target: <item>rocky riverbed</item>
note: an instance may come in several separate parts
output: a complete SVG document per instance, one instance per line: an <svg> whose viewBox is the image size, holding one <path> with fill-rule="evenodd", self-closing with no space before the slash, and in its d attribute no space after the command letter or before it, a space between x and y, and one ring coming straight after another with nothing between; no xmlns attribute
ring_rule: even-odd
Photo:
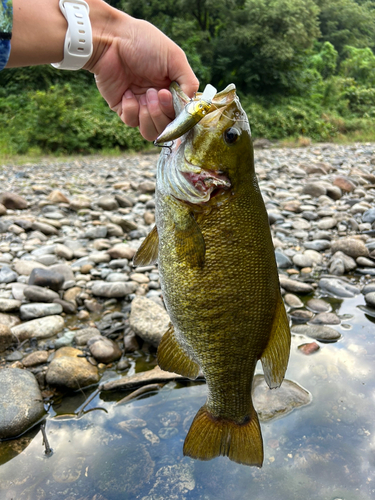
<svg viewBox="0 0 375 500"><path fill-rule="evenodd" d="M35 164L1 165L0 171L0 384L5 389L0 392L0 438L16 437L44 417L43 404L59 393L67 393L106 381L108 372L117 376L129 374L133 356L141 352L149 357L149 369L155 365L156 348L170 321L163 305L157 266L133 269L131 261L137 249L154 224L154 202L156 154L126 155L119 158L81 158L63 162L49 159ZM301 149L256 149L256 170L269 217L285 303L293 325L292 332L301 340L299 348L306 356L316 352L322 344L339 340L341 335L339 327L346 319L332 311L331 298L362 297L361 306L369 316L375 316L375 154L374 144L343 146L323 144ZM301 393L292 398L288 392L284 400L291 400L292 409ZM306 397L301 404L308 404Z"/></svg>

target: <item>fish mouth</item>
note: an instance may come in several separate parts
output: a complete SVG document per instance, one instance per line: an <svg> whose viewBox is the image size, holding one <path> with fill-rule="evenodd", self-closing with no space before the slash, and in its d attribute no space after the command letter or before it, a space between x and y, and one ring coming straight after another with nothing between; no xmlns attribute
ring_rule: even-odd
<svg viewBox="0 0 375 500"><path fill-rule="evenodd" d="M218 171L206 170L200 169L200 172L183 171L182 173L185 179L202 195L206 198L208 197L210 199L218 195L222 190L227 190L231 188L231 184L228 178L222 172Z"/></svg>

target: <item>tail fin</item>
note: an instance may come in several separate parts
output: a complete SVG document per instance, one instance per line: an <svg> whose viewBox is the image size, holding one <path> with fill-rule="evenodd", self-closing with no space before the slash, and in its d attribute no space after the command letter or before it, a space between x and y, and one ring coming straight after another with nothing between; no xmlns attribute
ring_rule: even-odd
<svg viewBox="0 0 375 500"><path fill-rule="evenodd" d="M185 455L196 459L205 460L209 460L221 455L230 457L229 459L241 464L261 467L263 462L263 442L258 417L254 408L251 409L251 413L244 423L239 424L231 420L214 417L204 405L198 412L193 421L185 441L183 451Z"/></svg>

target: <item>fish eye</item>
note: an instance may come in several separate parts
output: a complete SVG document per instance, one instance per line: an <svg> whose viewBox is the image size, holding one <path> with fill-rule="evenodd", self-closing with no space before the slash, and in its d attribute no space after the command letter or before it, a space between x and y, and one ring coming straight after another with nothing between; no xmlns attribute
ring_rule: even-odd
<svg viewBox="0 0 375 500"><path fill-rule="evenodd" d="M224 139L227 144L233 144L236 142L240 135L239 131L235 128L234 127L230 127L224 131Z"/></svg>

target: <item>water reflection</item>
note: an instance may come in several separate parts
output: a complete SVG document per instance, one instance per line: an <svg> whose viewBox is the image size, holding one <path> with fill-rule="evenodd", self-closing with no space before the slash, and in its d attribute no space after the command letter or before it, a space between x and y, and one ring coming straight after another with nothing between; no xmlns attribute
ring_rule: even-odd
<svg viewBox="0 0 375 500"><path fill-rule="evenodd" d="M90 408L99 407L108 410L88 412L78 419L75 415L90 392L65 399L51 411L46 428L48 439L55 453L49 457L45 457L41 434L11 442L19 454L10 455L9 443L0 443L0 457L8 459L0 468L0 499L26 500L119 500L129 499L152 500L209 500L229 498L234 500L248 498L259 500L327 499L368 500L375 497L375 427L373 418L375 406L375 340L372 323L357 306L363 303L363 296L331 304L336 313L345 316L344 325L336 325L343 337L336 344L321 344L320 350L312 356L306 356L298 350L298 345L310 340L300 335L293 337L291 359L287 374L288 379L294 380L312 393L314 402L281 418L261 424L265 447L265 461L262 469L241 466L221 457L208 462L199 462L182 456L183 442L194 415L207 398L205 384L167 385L157 393L146 394L123 405L115 405L125 394L100 394L90 404Z"/></svg>

